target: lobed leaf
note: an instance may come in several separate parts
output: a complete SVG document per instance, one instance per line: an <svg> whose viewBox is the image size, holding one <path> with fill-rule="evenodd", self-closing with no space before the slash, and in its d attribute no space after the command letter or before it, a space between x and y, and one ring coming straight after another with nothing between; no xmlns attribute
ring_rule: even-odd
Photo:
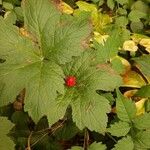
<svg viewBox="0 0 150 150"><path fill-rule="evenodd" d="M108 133L109 132L114 136L120 137L121 136L125 136L129 131L131 127L130 127L129 123L120 121L118 122L117 122L111 125L110 128L107 129Z"/></svg>
<svg viewBox="0 0 150 150"><path fill-rule="evenodd" d="M138 90L135 95L140 97L144 97L145 98L150 97L150 85L148 84L149 85L142 86L141 89Z"/></svg>
<svg viewBox="0 0 150 150"><path fill-rule="evenodd" d="M9 131L14 125L4 117L0 117L0 144L1 150L7 150L5 149L9 150L13 150L15 146L15 144L13 142L7 135L9 132Z"/></svg>
<svg viewBox="0 0 150 150"><path fill-rule="evenodd" d="M149 62L150 58L150 55L144 55L133 59L135 62L137 66L142 72L144 75L149 76L150 74L150 60Z"/></svg>
<svg viewBox="0 0 150 150"><path fill-rule="evenodd" d="M95 41L94 44L95 49L97 50L96 52L97 60L100 62L106 62L110 60L112 58L116 56L118 52L119 46L121 46L122 42L122 38L120 34L121 34L120 30L116 29L114 29L111 34L109 38L108 36L107 42L106 40L105 45L99 44Z"/></svg>
<svg viewBox="0 0 150 150"><path fill-rule="evenodd" d="M124 97L119 90L117 90L117 94L116 105L117 114L120 120L128 122L131 122L134 117L135 117L136 113L136 107L134 103L135 102L131 102L133 101L129 99Z"/></svg>
<svg viewBox="0 0 150 150"><path fill-rule="evenodd" d="M71 61L73 56L79 56L84 50L87 46L86 42L89 35L91 31L91 28L89 23L88 16L84 16L75 18L75 17L67 15L62 15L60 11L58 10L57 5L54 1L44 0L24 0L22 4L24 15L25 27L24 31L12 25L8 25L3 18L0 18L0 59L4 61L0 65L0 106L8 104L9 102L13 102L18 94L24 89L26 90L25 103L25 112L27 110L36 123L42 116L46 115L48 116L49 124L51 125L61 118L62 118L65 113L68 104L60 101L55 100L57 96L64 93L64 73L61 64Z"/></svg>
<svg viewBox="0 0 150 150"><path fill-rule="evenodd" d="M149 143L150 139L150 131L148 130L144 131L138 132L134 140L134 142L135 148L140 149L150 149L150 141Z"/></svg>
<svg viewBox="0 0 150 150"><path fill-rule="evenodd" d="M142 130L147 129L149 129L150 127L150 113L146 113L142 115L136 117L133 121L135 127L141 130L144 129Z"/></svg>
<svg viewBox="0 0 150 150"><path fill-rule="evenodd" d="M107 91L112 90L118 86L121 82L120 77L112 71L112 70L109 66L105 65L99 65L95 68L92 64L93 57L93 51L87 51L79 58L77 58L73 61L64 67L64 71L66 76L71 75L76 77L77 83L75 87L69 88L66 87L66 92L65 96L62 97L63 101L69 101L70 98L70 104L72 108L72 114L73 120L79 128L80 129L82 129L86 127L92 130L99 131L97 132L103 133L105 132L107 124L107 117L106 112L107 114L110 110L109 101L104 97L97 94L96 91L101 89Z"/></svg>
<svg viewBox="0 0 150 150"><path fill-rule="evenodd" d="M119 140L117 144L115 144L115 148L111 149L114 150L124 150L128 149L129 150L133 150L134 149L134 145L132 140L130 136L126 136L128 137L125 137L120 140Z"/></svg>

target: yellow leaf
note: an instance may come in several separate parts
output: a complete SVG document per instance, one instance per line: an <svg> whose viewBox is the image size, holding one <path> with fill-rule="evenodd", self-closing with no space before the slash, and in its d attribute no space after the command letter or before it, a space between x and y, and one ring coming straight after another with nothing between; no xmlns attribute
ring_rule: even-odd
<svg viewBox="0 0 150 150"><path fill-rule="evenodd" d="M133 34L131 37L131 38L135 43L139 43L141 39L145 38L149 38L147 36L140 34Z"/></svg>
<svg viewBox="0 0 150 150"><path fill-rule="evenodd" d="M141 39L142 40L138 43L141 45L145 47L146 47L150 46L150 38L145 38Z"/></svg>
<svg viewBox="0 0 150 150"><path fill-rule="evenodd" d="M143 98L141 100L135 103L136 105L137 112L136 115L140 115L145 113L145 109L144 105L146 100L147 99Z"/></svg>
<svg viewBox="0 0 150 150"><path fill-rule="evenodd" d="M136 115L140 115L145 113L145 105L144 105L146 100L148 99L145 98L143 98L141 99L135 103L136 107L137 110ZM134 94L139 90L128 90L130 91L126 91L124 94L125 97L130 98L133 96L134 96Z"/></svg>
<svg viewBox="0 0 150 150"><path fill-rule="evenodd" d="M147 49L144 49L150 53L150 38L144 38L140 40L139 44L145 47Z"/></svg>
<svg viewBox="0 0 150 150"><path fill-rule="evenodd" d="M128 98L133 98L131 97L135 95L134 94L139 90L134 89L136 90L130 90L125 92L124 95L124 96Z"/></svg>
<svg viewBox="0 0 150 150"><path fill-rule="evenodd" d="M94 34L94 39L100 44L104 45L104 44L109 36L110 35L103 35L98 32L95 31Z"/></svg>
<svg viewBox="0 0 150 150"><path fill-rule="evenodd" d="M73 8L64 2L61 2L60 5L62 12L68 14L73 14L74 10Z"/></svg>
<svg viewBox="0 0 150 150"><path fill-rule="evenodd" d="M150 53L150 46L146 47L146 49L145 50Z"/></svg>
<svg viewBox="0 0 150 150"><path fill-rule="evenodd" d="M118 56L115 57L119 59L120 59L125 68L125 73L131 70L131 65L125 58Z"/></svg>
<svg viewBox="0 0 150 150"><path fill-rule="evenodd" d="M106 28L106 25L111 23L112 22L112 18L108 15L107 14L103 14L100 12L98 10L96 5L87 3L88 2L81 1L80 1L76 2L76 3L79 8L74 11L74 15L78 15L83 11L91 12L91 20L93 25L95 29L95 31L100 32L101 34L105 33L103 31L104 28Z"/></svg>
<svg viewBox="0 0 150 150"><path fill-rule="evenodd" d="M136 46L135 42L131 40L128 40L124 42L123 45L123 50L128 51L134 52L137 51L138 47Z"/></svg>
<svg viewBox="0 0 150 150"><path fill-rule="evenodd" d="M126 72L123 76L122 74L123 80L123 84L124 82L123 86L131 87L135 87L139 88L144 85L146 85L145 81L144 80L139 74L134 71L130 71Z"/></svg>
<svg viewBox="0 0 150 150"><path fill-rule="evenodd" d="M91 12L96 11L97 13L97 9L96 5L87 3L87 2L82 1L78 1L77 3L76 1L76 4L79 8L81 11L87 11Z"/></svg>

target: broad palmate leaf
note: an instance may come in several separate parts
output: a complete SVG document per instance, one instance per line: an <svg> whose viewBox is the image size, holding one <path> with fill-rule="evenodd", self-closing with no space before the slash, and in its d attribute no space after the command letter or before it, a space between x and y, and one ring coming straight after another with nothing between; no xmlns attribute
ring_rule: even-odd
<svg viewBox="0 0 150 150"><path fill-rule="evenodd" d="M75 60L68 64L64 66L64 72L66 76L70 75L76 77L77 81L76 86L72 87L66 87L65 90L65 95L59 97L62 98L61 102L67 103L71 105L72 109L72 114L73 120L76 124L81 130L85 128L86 127L91 130L94 130L101 133L104 133L106 129L107 123L107 117L106 113L110 112L110 108L108 100L104 97L97 94L95 90L101 90L110 91L117 87L121 84L121 79L115 72L111 72L111 77L109 71L111 71L111 69L106 64L100 65L96 67L91 65L92 60L93 56L92 57L93 52L87 50L80 58L76 58ZM109 84L112 83L111 85Z"/></svg>
<svg viewBox="0 0 150 150"><path fill-rule="evenodd" d="M8 120L6 120L8 119L4 117L0 117L0 149L3 150L14 150L14 148L15 144L13 142L7 135L9 131L14 125Z"/></svg>
<svg viewBox="0 0 150 150"><path fill-rule="evenodd" d="M63 109L59 108L60 102L55 101L56 96L57 98L57 93L62 94L64 93L64 74L61 65L72 60L72 56L77 56L81 54L84 50L86 46L86 40L90 33L91 32L89 22L87 16L80 17L76 18L71 16L62 15L58 8L58 4L51 0L24 0L22 4L23 9L24 13L25 29L25 33L21 32L21 30L15 26L6 24L5 20L1 16L0 21L0 59L4 62L0 64L0 106L8 104L8 102L12 102L19 93L19 92L25 88L26 92L25 101L25 111L28 111L31 116L36 122L44 115L52 116L48 123L52 124L62 117L65 112L65 108ZM61 111L53 116L53 113L57 108Z"/></svg>

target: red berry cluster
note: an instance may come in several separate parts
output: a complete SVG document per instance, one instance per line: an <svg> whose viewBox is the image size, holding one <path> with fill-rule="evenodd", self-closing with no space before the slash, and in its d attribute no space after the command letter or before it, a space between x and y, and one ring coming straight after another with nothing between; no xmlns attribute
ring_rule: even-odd
<svg viewBox="0 0 150 150"><path fill-rule="evenodd" d="M76 85L76 77L74 76L68 76L67 78L66 76L65 83L68 87L72 87Z"/></svg>

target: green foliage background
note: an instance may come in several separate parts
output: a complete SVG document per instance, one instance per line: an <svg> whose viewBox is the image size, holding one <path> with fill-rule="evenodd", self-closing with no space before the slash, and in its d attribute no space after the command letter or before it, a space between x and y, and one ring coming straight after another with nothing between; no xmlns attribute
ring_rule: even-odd
<svg viewBox="0 0 150 150"><path fill-rule="evenodd" d="M129 0L95 0L83 1L65 0L65 2L54 0L4 0L0 2L0 107L0 146L2 150L11 149L22 150L26 149L41 150L61 150L65 149L76 150L135 150L145 150L150 149L150 62L150 32L149 28L150 24L150 17L149 0L127 1ZM67 76L72 76L76 77L76 85L70 88L66 85L65 80Z"/></svg>

